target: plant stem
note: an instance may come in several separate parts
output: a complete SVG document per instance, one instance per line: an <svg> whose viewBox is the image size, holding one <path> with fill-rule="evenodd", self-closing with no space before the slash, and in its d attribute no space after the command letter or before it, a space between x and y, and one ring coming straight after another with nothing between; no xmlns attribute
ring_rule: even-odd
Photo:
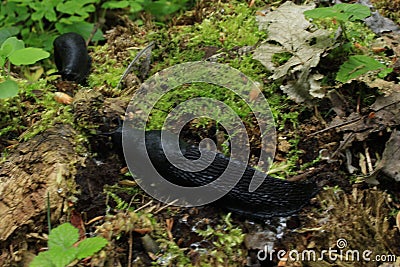
<svg viewBox="0 0 400 267"><path fill-rule="evenodd" d="M339 24L342 30L342 33L345 40L350 41L348 38L346 31L346 27L344 21L339 20Z"/></svg>
<svg viewBox="0 0 400 267"><path fill-rule="evenodd" d="M51 228L51 224L50 209L50 196L48 191L47 194L47 216L48 230L50 235Z"/></svg>

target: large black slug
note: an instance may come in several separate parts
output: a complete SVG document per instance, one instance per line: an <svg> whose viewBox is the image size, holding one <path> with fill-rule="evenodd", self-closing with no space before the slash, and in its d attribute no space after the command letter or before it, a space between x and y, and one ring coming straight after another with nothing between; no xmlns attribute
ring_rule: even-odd
<svg viewBox="0 0 400 267"><path fill-rule="evenodd" d="M194 172L186 171L179 169L169 162L164 153L164 149L171 147L168 143L175 140L171 133L161 144L161 131L147 131L145 135L146 137L146 148L147 152L137 148L135 144L135 130L128 132L129 146L136 158L144 157L147 153L153 165L164 178L173 183L181 186L196 187L208 184L218 178L224 171L230 160L239 169L246 169L240 180L228 193L216 202L219 206L248 217L259 219L265 219L276 216L288 216L300 210L319 190L318 186L313 182L291 182L267 176L259 188L253 192L248 191L249 185L254 173L262 174L260 172L242 162L233 160L220 153L201 150L202 155L206 154L207 157L214 159L210 165L203 170ZM186 143L180 140L180 149L185 158L194 160L200 158L200 152L198 147ZM147 171L145 167L138 166L135 170L137 175L145 180ZM121 129L114 132L113 137L114 142L118 145L122 143L120 139L122 135Z"/></svg>
<svg viewBox="0 0 400 267"><path fill-rule="evenodd" d="M54 53L55 63L59 72L53 74L60 74L64 80L72 81L76 82L80 84L85 84L88 75L90 71L91 63L91 59L88 53L84 38L80 35L76 33L70 32L71 33L66 33L59 36L54 40Z"/></svg>

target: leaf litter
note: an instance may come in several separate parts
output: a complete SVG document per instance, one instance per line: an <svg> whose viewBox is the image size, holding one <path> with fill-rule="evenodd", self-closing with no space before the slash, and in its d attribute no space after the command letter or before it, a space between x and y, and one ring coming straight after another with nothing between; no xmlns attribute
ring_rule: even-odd
<svg viewBox="0 0 400 267"><path fill-rule="evenodd" d="M371 88L377 88L384 96L378 96L374 104L359 111L349 111L344 98L333 88L327 93L321 86L321 81L324 77L317 68L321 58L334 48L334 40L330 36L330 31L315 28L304 16L302 12L314 9L316 5L297 5L288 1L273 11L265 10L259 13L257 20L259 24L259 29L267 32L268 36L264 43L257 48L254 53L254 59L259 60L272 74L269 78L273 80L280 80L284 83L279 87L290 98L296 102L310 104L317 98L328 97L336 114L326 129L313 133L316 134L335 129L336 133L343 135L338 149L331 153L334 157L349 149L355 141L366 142L371 134L376 132L394 129L400 125L400 86L397 81L388 81L377 77L377 71L372 71L358 77L353 75L348 83L354 82ZM399 154L400 140L398 133L394 131L379 162L375 167L375 171L381 170L387 175L397 181L400 181L400 158ZM394 32L377 38L382 44L382 49L393 51L394 58L400 57L399 44L399 36ZM290 54L291 56L284 64L278 65L274 62L274 57L282 53ZM368 25L379 25L379 21L375 23L374 18L369 18ZM338 85L335 89L340 90L344 85ZM361 161L359 165L367 165ZM366 162L369 158L363 158ZM393 66L397 62L392 62Z"/></svg>
<svg viewBox="0 0 400 267"><path fill-rule="evenodd" d="M260 61L268 70L273 71L273 75L270 78L274 80L281 79L286 79L286 84L280 87L289 97L297 102L307 102L316 97L321 98L326 95L320 84L323 75L318 73L314 68L318 65L321 57L332 48L333 41L330 37L330 32L326 30L316 28L304 17L303 12L315 8L315 4L301 6L288 1L272 12L263 11L256 17L259 24L259 29L267 31L268 35L266 42L256 49L254 53L254 58ZM288 61L280 66L276 66L273 61L274 54L289 52L292 56Z"/></svg>

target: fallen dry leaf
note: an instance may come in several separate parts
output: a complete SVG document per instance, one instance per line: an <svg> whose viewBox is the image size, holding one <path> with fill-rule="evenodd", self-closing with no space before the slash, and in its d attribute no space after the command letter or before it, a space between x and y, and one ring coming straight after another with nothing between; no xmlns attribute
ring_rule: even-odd
<svg viewBox="0 0 400 267"><path fill-rule="evenodd" d="M313 25L304 17L303 11L314 9L315 5L297 5L289 1L283 4L275 11L267 13L264 10L265 16L257 16L260 30L264 30L268 32L267 42L256 49L253 57L258 60L268 69L275 73L269 78L276 79L285 78L288 82L280 88L289 95L289 97L297 102L302 102L310 100L315 97L325 97L325 92L321 89L320 82L324 75L312 71L317 66L320 60L321 55L330 49L333 42L328 31L321 29L315 29ZM287 52L293 55L283 64L277 67L273 61L273 56L277 54Z"/></svg>
<svg viewBox="0 0 400 267"><path fill-rule="evenodd" d="M54 94L54 98L58 103L65 104L71 104L73 100L73 98L67 94L62 92L55 92Z"/></svg>

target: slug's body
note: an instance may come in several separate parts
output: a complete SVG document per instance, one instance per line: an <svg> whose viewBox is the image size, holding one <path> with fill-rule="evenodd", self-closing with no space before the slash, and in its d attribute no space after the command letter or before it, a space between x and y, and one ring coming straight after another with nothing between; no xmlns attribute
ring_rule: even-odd
<svg viewBox="0 0 400 267"><path fill-rule="evenodd" d="M212 160L212 163L206 168L200 171L185 171L178 168L169 162L164 153L164 149L169 150L171 142L176 138L171 134L166 134L167 137L165 142L161 144L161 131L146 131L146 151L139 149L140 145L135 144L136 140L135 132L134 130L123 136L129 138L129 148L123 147L134 154L137 159L137 165L133 170L140 178L145 179L148 169L140 163L142 158L148 155L153 165L162 176L169 181L175 184L183 186L194 187L205 185L217 179L225 170L230 160L237 170L245 170L239 182L224 196L216 202L220 206L245 216L260 219L264 219L276 216L288 216L300 210L319 190L315 183L307 182L291 182L266 176L265 180L257 190L253 192L249 192L249 186L254 174L265 175L244 163L230 159L222 154L207 150L200 151L202 156ZM200 157L200 153L199 148L180 141L180 149L185 158L195 160ZM121 135L121 131L116 131L113 139L117 140L116 136ZM179 157L178 152L172 151L172 155Z"/></svg>
<svg viewBox="0 0 400 267"><path fill-rule="evenodd" d="M63 80L73 81L80 84L84 84L88 75L90 71L91 63L91 59L88 53L85 41L82 36L76 33L70 32L72 33L67 33L60 36L55 39L53 44L54 46L54 53L55 63L59 72L53 74L60 74Z"/></svg>

